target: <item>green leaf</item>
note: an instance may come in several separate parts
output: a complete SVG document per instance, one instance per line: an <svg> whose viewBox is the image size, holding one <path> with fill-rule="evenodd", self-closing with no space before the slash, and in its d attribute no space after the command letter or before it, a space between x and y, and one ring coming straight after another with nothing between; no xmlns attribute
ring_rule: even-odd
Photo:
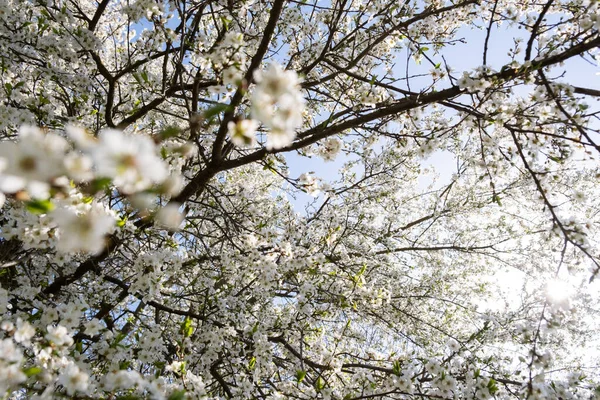
<svg viewBox="0 0 600 400"><path fill-rule="evenodd" d="M190 317L185 317L180 330L184 337L190 337L192 334L194 330L192 326L192 321Z"/></svg>
<svg viewBox="0 0 600 400"><path fill-rule="evenodd" d="M401 367L402 367L401 363L397 360L395 361L394 361L392 370L395 375L400 376L402 371Z"/></svg>
<svg viewBox="0 0 600 400"><path fill-rule="evenodd" d="M119 218L119 220L117 222L117 226L120 228L122 228L126 223L128 219L126 216L125 217Z"/></svg>
<svg viewBox="0 0 600 400"><path fill-rule="evenodd" d="M184 400L185 398L185 390L174 391L170 396L169 394L168 400Z"/></svg>
<svg viewBox="0 0 600 400"><path fill-rule="evenodd" d="M325 386L325 381L319 376L315 383L315 388L319 393Z"/></svg>
<svg viewBox="0 0 600 400"><path fill-rule="evenodd" d="M553 156L549 156L549 159L557 163L562 163L563 160L558 157Z"/></svg>
<svg viewBox="0 0 600 400"><path fill-rule="evenodd" d="M118 333L120 334L117 334L114 340L111 344L110 347L112 348L116 348L120 343L122 341L127 337L127 334L122 332Z"/></svg>
<svg viewBox="0 0 600 400"><path fill-rule="evenodd" d="M498 388L494 379L490 378L490 379L487 385L488 390L492 396L493 395L497 392L498 392Z"/></svg>
<svg viewBox="0 0 600 400"><path fill-rule="evenodd" d="M218 104L204 111L204 117L209 121L213 119L218 115L223 112L229 111L230 107L230 106L226 104Z"/></svg>
<svg viewBox="0 0 600 400"><path fill-rule="evenodd" d="M139 73L134 73L132 74L135 79L140 86L142 86L143 83Z"/></svg>
<svg viewBox="0 0 600 400"><path fill-rule="evenodd" d="M162 141L179 135L181 131L179 127L173 126L167 126L158 135L160 140Z"/></svg>
<svg viewBox="0 0 600 400"><path fill-rule="evenodd" d="M94 180L90 182L90 192L92 193L96 193L108 189L113 179L109 178L101 178L103 177L95 179Z"/></svg>
<svg viewBox="0 0 600 400"><path fill-rule="evenodd" d="M225 30L228 30L229 26L231 22L232 21L228 19L222 16L221 15L220 19L222 23Z"/></svg>
<svg viewBox="0 0 600 400"><path fill-rule="evenodd" d="M45 214L53 210L54 206L50 200L43 200L38 199L34 200L28 201L25 204L27 210L33 214Z"/></svg>
<svg viewBox="0 0 600 400"><path fill-rule="evenodd" d="M28 377L30 377L38 374L42 372L42 370L40 367L32 366L34 367L30 367L23 370L21 371Z"/></svg>
<svg viewBox="0 0 600 400"><path fill-rule="evenodd" d="M249 362L248 367L251 371L252 370L255 368L256 364L256 357L252 357L250 361Z"/></svg>
<svg viewBox="0 0 600 400"><path fill-rule="evenodd" d="M297 370L295 375L296 379L299 384L305 379L306 375L306 371L302 370Z"/></svg>

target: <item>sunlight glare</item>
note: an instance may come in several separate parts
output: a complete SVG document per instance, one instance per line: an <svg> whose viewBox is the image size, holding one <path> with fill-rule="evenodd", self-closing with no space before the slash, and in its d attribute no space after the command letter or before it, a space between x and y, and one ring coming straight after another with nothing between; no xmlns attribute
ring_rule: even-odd
<svg viewBox="0 0 600 400"><path fill-rule="evenodd" d="M546 288L546 295L548 300L553 303L563 303L568 302L571 297L574 293L574 289L573 286L564 280L558 279L553 279L547 283Z"/></svg>

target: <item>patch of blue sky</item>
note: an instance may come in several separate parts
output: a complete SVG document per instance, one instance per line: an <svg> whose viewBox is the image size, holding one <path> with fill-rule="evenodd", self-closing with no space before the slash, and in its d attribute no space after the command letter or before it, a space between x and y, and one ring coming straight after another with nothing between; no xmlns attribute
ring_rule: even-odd
<svg viewBox="0 0 600 400"><path fill-rule="evenodd" d="M483 56L489 21L482 18L460 28L451 44L446 45L437 51L430 42L419 45L427 57L423 57L417 63L408 47L408 39L404 39L404 46L398 50L391 71L382 64L374 69L373 76L380 78L391 74L390 78L401 78L393 84L402 89L419 91L429 87L432 83L430 72L437 64L444 70L447 62L454 78L459 78L463 71L472 71L483 64ZM525 29L519 29L518 25L505 22L501 25L493 24L488 40L486 64L494 70L499 70L512 61L511 52L515 45L515 41L520 41L522 50L529 39L530 32ZM333 162L326 162L317 156L307 156L294 151L284 155L289 169L289 179L296 179L303 173L312 172L326 183L334 183L340 179L340 169L345 163L357 159L354 155L343 153ZM599 65L592 59L577 58L569 60L559 69L560 77L557 81L585 87L596 88L600 87ZM419 184L424 190L433 183L433 175L437 175L436 187L440 187L449 181L456 170L456 159L449 151L439 150L421 162L424 169L432 170L432 175L423 175L419 180ZM293 195L288 195L296 210L304 214L308 208L318 207L325 197L322 193L317 199L303 192L298 192ZM290 55L290 45L279 39L263 63L276 62L287 65ZM308 18L316 18L310 11L314 5L322 9L332 8L332 2L328 0L297 5ZM164 26L174 30L180 23L176 10L167 10L166 14L174 14ZM154 28L153 24L145 18L131 26L137 31ZM534 85L519 85L515 90L516 94L525 97L533 90ZM437 84L438 89L451 86L447 78ZM368 26L381 23L379 16L367 22ZM318 123L326 119L329 115L316 115L314 120ZM227 96L213 95L215 101L226 102ZM524 51L516 56L516 61L523 62ZM559 17L549 15L547 20L554 21ZM424 8L425 2L417 1L419 8ZM535 57L537 42L534 42L533 57ZM402 127L398 125L390 127L399 131ZM259 140L264 143L264 135L260 135Z"/></svg>

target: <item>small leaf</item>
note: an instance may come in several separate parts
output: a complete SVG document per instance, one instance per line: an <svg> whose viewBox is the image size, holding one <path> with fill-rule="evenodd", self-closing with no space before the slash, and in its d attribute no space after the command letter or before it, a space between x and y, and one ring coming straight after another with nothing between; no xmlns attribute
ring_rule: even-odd
<svg viewBox="0 0 600 400"><path fill-rule="evenodd" d="M169 394L168 400L184 400L185 398L185 390L181 390L173 392L170 396Z"/></svg>
<svg viewBox="0 0 600 400"><path fill-rule="evenodd" d="M498 391L498 388L495 380L490 378L490 379L487 385L488 390L492 396L493 395Z"/></svg>
<svg viewBox="0 0 600 400"><path fill-rule="evenodd" d="M35 366L24 369L22 372L28 377L30 377L38 374L42 372L42 369L39 367L38 367Z"/></svg>
<svg viewBox="0 0 600 400"><path fill-rule="evenodd" d="M175 137L180 134L181 131L179 127L173 126L166 126L158 135L159 139L162 141L170 138Z"/></svg>
<svg viewBox="0 0 600 400"><path fill-rule="evenodd" d="M204 111L204 116L207 120L211 120L215 118L217 115L230 109L230 106L226 104L218 104Z"/></svg>
<svg viewBox="0 0 600 400"><path fill-rule="evenodd" d="M87 192L93 194L108 189L113 179L105 177L100 177L102 178L97 178L90 182L88 187L86 189Z"/></svg>
<svg viewBox="0 0 600 400"><path fill-rule="evenodd" d="M315 384L315 388L319 393L325 386L325 381L321 378L323 377L319 377L316 381Z"/></svg>
<svg viewBox="0 0 600 400"><path fill-rule="evenodd" d="M121 218L117 221L117 226L120 228L122 228L126 223L128 219L126 216Z"/></svg>
<svg viewBox="0 0 600 400"><path fill-rule="evenodd" d="M143 83L139 73L134 73L132 74L135 79L140 86L143 84L141 83Z"/></svg>
<svg viewBox="0 0 600 400"><path fill-rule="evenodd" d="M37 199L35 200L27 201L25 204L26 208L30 213L35 214L45 214L53 210L54 206L50 200L43 200Z"/></svg>
<svg viewBox="0 0 600 400"><path fill-rule="evenodd" d="M494 195L493 197L493 201L499 205L500 206L502 206L502 204L499 196L498 195Z"/></svg>
<svg viewBox="0 0 600 400"><path fill-rule="evenodd" d="M192 326L192 321L190 317L186 317L183 322L181 326L181 332L184 336L185 337L190 337L192 334L194 330Z"/></svg>
<svg viewBox="0 0 600 400"><path fill-rule="evenodd" d="M306 375L306 371L302 370L297 370L295 376L298 383L300 383L305 379Z"/></svg>
<svg viewBox="0 0 600 400"><path fill-rule="evenodd" d="M400 376L402 371L402 366L400 362L398 361L394 361L392 370L395 375Z"/></svg>

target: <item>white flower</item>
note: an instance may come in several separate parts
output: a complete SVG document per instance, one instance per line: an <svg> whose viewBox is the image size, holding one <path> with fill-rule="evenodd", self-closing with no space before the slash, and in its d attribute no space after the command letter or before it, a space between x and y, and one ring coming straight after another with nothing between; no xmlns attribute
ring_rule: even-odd
<svg viewBox="0 0 600 400"><path fill-rule="evenodd" d="M460 89L463 89L470 90L474 84L474 80L470 77L468 72L463 72L463 75L459 78L457 82Z"/></svg>
<svg viewBox="0 0 600 400"><path fill-rule="evenodd" d="M84 151L91 150L97 143L96 139L85 130L82 128L71 125L65 127L65 131L68 136L75 144L79 149Z"/></svg>
<svg viewBox="0 0 600 400"><path fill-rule="evenodd" d="M254 72L254 79L258 85L257 89L262 94L276 99L285 94L297 92L300 81L296 73L290 70L284 70L279 64L272 62L265 72L258 70Z"/></svg>
<svg viewBox="0 0 600 400"><path fill-rule="evenodd" d="M64 174L63 160L69 146L67 141L58 135L51 133L44 134L39 128L30 127L22 127L19 132L19 142L0 142L0 157L2 161L4 171L0 172L0 191L7 193L13 193L26 189L31 197L43 198L48 196L49 184L52 180Z"/></svg>
<svg viewBox="0 0 600 400"><path fill-rule="evenodd" d="M20 363L23 357L22 353L19 349L14 343L12 339L5 339L0 341L0 359L12 363Z"/></svg>
<svg viewBox="0 0 600 400"><path fill-rule="evenodd" d="M66 368L62 370L58 381L66 390L68 395L72 395L76 392L86 392L88 388L89 382L89 376L85 373L80 370L78 366L74 364L69 364Z"/></svg>
<svg viewBox="0 0 600 400"><path fill-rule="evenodd" d="M97 176L113 178L113 184L126 193L132 193L144 190L156 184L164 181L168 175L168 171L164 162L157 156L155 143L148 137L140 135L127 135L117 130L109 129L100 133L98 145L91 149L96 168Z"/></svg>
<svg viewBox="0 0 600 400"><path fill-rule="evenodd" d="M303 124L302 114L304 109L304 100L300 91L299 79L295 71L286 71L278 64L272 62L266 71L255 71L254 78L257 84L252 97L252 115L272 131L268 133L266 146L268 150L282 148L292 143L295 137L295 130Z"/></svg>
<svg viewBox="0 0 600 400"><path fill-rule="evenodd" d="M5 320L0 323L0 329L10 332L14 330L15 328L14 324L10 321Z"/></svg>
<svg viewBox="0 0 600 400"><path fill-rule="evenodd" d="M235 122L231 120L228 124L228 134L232 143L238 147L251 147L255 146L256 142L255 133L258 127L258 122L254 120L250 119L245 119Z"/></svg>
<svg viewBox="0 0 600 400"><path fill-rule="evenodd" d="M185 361L173 361L172 363L166 366L165 370L167 371L171 371L177 373L178 373L182 372L185 367Z"/></svg>
<svg viewBox="0 0 600 400"><path fill-rule="evenodd" d="M100 253L103 249L105 245L105 236L113 231L115 224L115 218L107 212L101 204L92 203L87 211L79 212L71 208L61 207L52 212L52 216L60 230L60 235L57 245L57 249L62 252L86 252L94 254Z"/></svg>
<svg viewBox="0 0 600 400"><path fill-rule="evenodd" d="M298 178L298 182L308 194L314 197L318 196L320 192L319 181L308 173L304 173Z"/></svg>
<svg viewBox="0 0 600 400"><path fill-rule="evenodd" d="M236 32L232 30L233 31L228 31L225 35L222 45L225 47L239 47L243 45L244 43L244 38L242 33L240 32Z"/></svg>
<svg viewBox="0 0 600 400"><path fill-rule="evenodd" d="M342 141L336 138L329 138L323 143L323 147L321 150L321 155L325 161L330 161L334 160L337 155L342 147Z"/></svg>
<svg viewBox="0 0 600 400"><path fill-rule="evenodd" d="M136 208L140 210L149 210L155 208L157 203L157 196L146 192L141 192L130 196L128 198L131 204Z"/></svg>
<svg viewBox="0 0 600 400"><path fill-rule="evenodd" d="M85 324L85 333L92 336L97 335L104 327L97 318L94 318L86 323Z"/></svg>
<svg viewBox="0 0 600 400"><path fill-rule="evenodd" d="M303 100L298 91L294 93L286 93L277 98L277 108L270 122L271 129L285 130L294 132L295 129L302 125Z"/></svg>
<svg viewBox="0 0 600 400"><path fill-rule="evenodd" d="M269 150L275 149L279 149L287 146L291 144L295 137L295 132L287 130L272 129L267 136L266 148Z"/></svg>
<svg viewBox="0 0 600 400"><path fill-rule="evenodd" d="M54 344L58 346L63 346L63 345L67 347L72 345L73 341L72 337L68 333L68 331L66 327L60 325L56 326L48 325L47 328L48 333L45 336L45 338Z"/></svg>
<svg viewBox="0 0 600 400"><path fill-rule="evenodd" d="M223 84L226 85L238 85L238 84L242 79L242 73L238 67L234 66L230 66L223 71Z"/></svg>
<svg viewBox="0 0 600 400"><path fill-rule="evenodd" d="M178 174L172 174L162 183L160 188L162 193L166 195L171 197L176 196L183 190L184 186L184 182L182 176Z"/></svg>
<svg viewBox="0 0 600 400"><path fill-rule="evenodd" d="M15 332L13 337L15 341L20 343L27 344L29 343L31 338L35 335L35 328L25 320L24 322L21 318L17 318L17 328Z"/></svg>
<svg viewBox="0 0 600 400"><path fill-rule="evenodd" d="M5 366L0 366L0 392L5 393L9 388L17 385L27 380L27 376L21 371L21 366L18 364L10 364Z"/></svg>
<svg viewBox="0 0 600 400"><path fill-rule="evenodd" d="M452 352L456 352L460 350L460 344L455 339L451 338L449 338L446 343L447 348Z"/></svg>
<svg viewBox="0 0 600 400"><path fill-rule="evenodd" d="M182 213L181 214L179 210L180 204L170 203L158 210L156 214L155 219L158 225L165 228L169 230L177 230L183 221L184 217Z"/></svg>
<svg viewBox="0 0 600 400"><path fill-rule="evenodd" d="M79 154L75 152L72 152L67 155L64 160L64 165L66 169L68 176L77 182L84 182L92 180L94 176L92 169L93 163L92 159L88 156L83 154Z"/></svg>
<svg viewBox="0 0 600 400"><path fill-rule="evenodd" d="M135 371L121 370L117 372L106 374L104 385L107 390L111 391L117 389L131 389L139 384L143 382L143 380L139 373Z"/></svg>

